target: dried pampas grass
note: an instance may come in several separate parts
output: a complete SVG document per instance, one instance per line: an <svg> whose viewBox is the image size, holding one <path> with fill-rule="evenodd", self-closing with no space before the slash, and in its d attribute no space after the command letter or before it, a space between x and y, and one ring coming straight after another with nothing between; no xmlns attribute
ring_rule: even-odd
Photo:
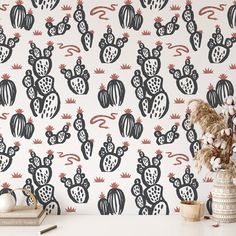
<svg viewBox="0 0 236 236"><path fill-rule="evenodd" d="M203 135L207 133L214 134L215 138L220 140L223 138L227 143L226 148L222 150L211 145L204 145L199 151L195 153L196 166L198 171L202 170L202 165L212 171L211 158L215 156L221 159L221 163L225 167L230 168L236 176L236 168L234 164L230 159L232 153L231 149L232 151L233 136L221 136L221 130L228 128L227 124L223 118L207 103L200 99L193 99L188 102L189 107L191 105L191 109L192 111L190 117L190 121L193 125L193 123L198 123L202 129Z"/></svg>
<svg viewBox="0 0 236 236"><path fill-rule="evenodd" d="M220 130L221 130L227 127L223 118L212 108L211 108L209 104L200 99L194 99L189 101L188 105L195 105L191 112L190 121L192 123L198 123L200 126L204 134L208 132L212 134L217 138L220 134Z"/></svg>

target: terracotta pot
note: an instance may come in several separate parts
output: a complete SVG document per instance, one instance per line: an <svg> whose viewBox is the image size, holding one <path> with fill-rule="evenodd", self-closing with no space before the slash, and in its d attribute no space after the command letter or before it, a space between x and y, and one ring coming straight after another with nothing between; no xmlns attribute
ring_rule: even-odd
<svg viewBox="0 0 236 236"><path fill-rule="evenodd" d="M203 202L195 201L188 202L182 201L180 205L180 212L181 216L183 216L186 221L192 221L192 222L196 221L200 221L201 219L204 215L204 204Z"/></svg>
<svg viewBox="0 0 236 236"><path fill-rule="evenodd" d="M234 185L231 172L228 170L220 170L216 173L216 177L214 181L214 184L212 192L212 203L213 219L218 222L221 223L231 223L236 222L236 185Z"/></svg>

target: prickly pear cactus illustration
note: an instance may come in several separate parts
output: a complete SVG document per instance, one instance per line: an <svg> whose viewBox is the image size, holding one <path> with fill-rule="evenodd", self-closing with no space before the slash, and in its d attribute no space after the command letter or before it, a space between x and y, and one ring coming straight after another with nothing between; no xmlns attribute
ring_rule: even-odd
<svg viewBox="0 0 236 236"><path fill-rule="evenodd" d="M32 179L28 178L27 180L26 178L25 185L22 187L27 189L33 193L36 197L39 203L43 205L43 207L46 211L47 214L60 214L61 210L59 204L54 195L54 186L50 184L49 183L52 177L52 171L51 164L52 166L52 161L54 157L51 151L48 151L48 155L42 159L36 155L35 151L30 151L31 158L29 159L30 163L28 166L28 172L32 175ZM32 200L28 194L24 193L27 197L26 201L28 205L32 205Z"/></svg>
<svg viewBox="0 0 236 236"><path fill-rule="evenodd" d="M9 60L12 55L13 49L18 42L19 42L20 34L16 33L14 38L9 38L7 39L5 34L4 33L2 26L0 26L0 63L4 63Z"/></svg>
<svg viewBox="0 0 236 236"><path fill-rule="evenodd" d="M179 29L179 25L177 23L179 15L176 15L172 17L171 21L170 21L164 25L162 23L162 19L161 17L157 17L155 20L155 22L154 26L156 29L156 34L159 36L172 35L175 31Z"/></svg>
<svg viewBox="0 0 236 236"><path fill-rule="evenodd" d="M12 163L12 159L15 155L17 151L19 151L20 142L15 142L15 145L12 147L7 147L1 134L0 136L0 172L4 172L5 171L10 167Z"/></svg>
<svg viewBox="0 0 236 236"><path fill-rule="evenodd" d="M69 69L61 68L61 73L64 74L65 79L67 79L68 86L71 91L75 94L80 95L87 94L89 90L89 86L88 81L90 77L90 75L87 69L85 69L85 66L82 62L80 57L78 60L77 58L76 64L74 67L74 73Z"/></svg>
<svg viewBox="0 0 236 236"><path fill-rule="evenodd" d="M194 65L192 63L191 65L190 59L188 56L186 60L185 59L185 64L182 69L183 72L182 72L178 69L174 69L173 65L170 65L169 67L169 71L173 76L174 79L176 79L176 84L178 89L184 94L189 95L196 94L198 90L197 80L199 76L197 71L194 69Z"/></svg>
<svg viewBox="0 0 236 236"><path fill-rule="evenodd" d="M88 189L90 185L90 184L87 178L85 178L85 174L83 174L81 168L77 168L76 173L74 176L73 180L70 178L63 177L62 176L61 181L67 189L68 195L73 202L78 203L87 203L89 199L89 194Z"/></svg>
<svg viewBox="0 0 236 236"><path fill-rule="evenodd" d="M81 42L85 51L87 51L92 47L93 39L93 32L89 30L88 24L85 18L85 13L83 9L83 5L82 1L78 1L78 4L73 16L75 21L78 23L77 27L80 34L82 34L81 38Z"/></svg>
<svg viewBox="0 0 236 236"><path fill-rule="evenodd" d="M70 17L66 16L62 19L63 20L55 25L53 23L53 18L50 17L49 16L45 25L48 30L47 32L49 36L53 36L62 35L66 33L66 31L68 31L71 27L69 23L68 24L69 20L69 18Z"/></svg>
<svg viewBox="0 0 236 236"><path fill-rule="evenodd" d="M73 125L75 130L78 131L77 136L79 141L82 143L81 148L82 153L85 159L86 160L87 160L92 156L93 148L93 140L89 140L88 133L85 127L85 121L83 117L83 112L81 108L80 107L77 111L77 115Z"/></svg>
<svg viewBox="0 0 236 236"><path fill-rule="evenodd" d="M212 34L212 38L210 38L207 45L209 49L208 56L209 61L212 63L221 63L225 61L228 57L230 53L230 49L236 41L236 37L234 35L233 37L224 39L224 37L221 33L221 30L219 26L216 26L216 28L215 33Z"/></svg>
<svg viewBox="0 0 236 236"><path fill-rule="evenodd" d="M114 63L120 56L121 52L121 48L123 48L125 43L128 42L128 34L124 33L122 38L117 38L115 43L115 37L113 33L112 34L112 29L109 25L107 28L107 33L104 33L103 37L100 41L99 43L100 51L100 61L103 63Z"/></svg>
<svg viewBox="0 0 236 236"><path fill-rule="evenodd" d="M69 125L64 125L62 129L63 130L58 131L55 135L53 132L53 128L52 126L48 126L46 129L46 130L45 134L48 139L47 141L49 145L61 144L65 142L65 141L71 137L71 135L72 134L68 133L69 129Z"/></svg>
<svg viewBox="0 0 236 236"><path fill-rule="evenodd" d="M178 128L178 124L177 126L176 124L171 127L171 130L167 131L166 133L162 133L162 131L157 129L154 133L154 135L156 138L156 142L158 145L169 144L173 143L175 140L179 138L179 133L177 133Z"/></svg>
<svg viewBox="0 0 236 236"><path fill-rule="evenodd" d="M112 141L112 137L109 135L107 135L107 142L104 142L99 152L100 160L100 168L102 172L112 172L116 170L119 166L121 162L121 158L128 149L128 142L124 142L123 145L116 148L114 143Z"/></svg>
<svg viewBox="0 0 236 236"><path fill-rule="evenodd" d="M156 9L161 10L165 7L168 2L168 0L140 0L141 4L143 8L150 8L148 9L152 10Z"/></svg>
<svg viewBox="0 0 236 236"><path fill-rule="evenodd" d="M192 47L194 51L197 51L201 46L202 36L202 32L197 30L197 25L195 20L194 19L194 13L192 9L191 2L192 1L187 1L185 8L182 15L183 20L186 22L186 28L190 36L189 40Z"/></svg>
<svg viewBox="0 0 236 236"><path fill-rule="evenodd" d="M187 167L181 181L181 179L177 178L173 177L175 176L170 177L169 181L171 182L176 189L177 197L182 201L190 201L197 200L198 198L197 187L198 189L199 184L196 178L194 178L194 174L190 172L190 168Z"/></svg>
<svg viewBox="0 0 236 236"><path fill-rule="evenodd" d="M186 137L188 142L190 142L189 150L190 150L192 157L194 157L197 151L198 152L201 148L201 143L198 139L196 129L195 131L194 125L190 123L190 118L191 112L188 108L185 115L185 117L182 123L182 127L186 132Z"/></svg>
<svg viewBox="0 0 236 236"><path fill-rule="evenodd" d="M140 49L138 51L137 62L141 67L142 73L145 78L146 76L146 81L143 81L140 70L136 70L133 77L131 82L135 90L136 97L140 100L139 103L139 108L143 116L148 116L151 118L158 118L160 119L165 116L169 108L169 100L168 96L163 87L163 78L158 75L161 65L160 57L162 46L157 44L156 48L152 48L152 52L147 48L146 48L144 44L140 42L139 45Z"/></svg>
<svg viewBox="0 0 236 236"><path fill-rule="evenodd" d="M163 187L158 184L161 174L160 164L161 164L162 155L158 154L151 159L145 155L142 151L139 151L140 158L138 160L139 164L137 166L137 172L141 175L141 179L139 178L135 179L134 184L132 187L131 192L135 197L135 201L136 205L139 209L139 215L148 215L169 214L169 209L168 205L163 196Z"/></svg>
<svg viewBox="0 0 236 236"><path fill-rule="evenodd" d="M34 7L37 8L41 9L42 10L52 10L59 4L60 0L31 0Z"/></svg>
<svg viewBox="0 0 236 236"><path fill-rule="evenodd" d="M38 116L42 118L47 118L51 119L55 117L59 111L60 107L60 99L58 94L54 87L54 78L49 75L52 67L51 55L54 48L52 45L50 45L42 51L33 43L31 43L31 48L29 51L30 55L28 61L32 68L33 72L31 70L27 70L23 79L22 83L27 89L26 93L29 99L31 100L30 105L31 110L34 116ZM33 73L38 78L35 80L33 76Z"/></svg>

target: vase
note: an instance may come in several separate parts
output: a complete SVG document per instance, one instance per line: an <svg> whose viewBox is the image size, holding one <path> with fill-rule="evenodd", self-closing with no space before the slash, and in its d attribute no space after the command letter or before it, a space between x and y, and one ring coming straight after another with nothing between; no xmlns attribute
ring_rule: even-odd
<svg viewBox="0 0 236 236"><path fill-rule="evenodd" d="M212 206L213 218L216 222L221 223L231 223L236 222L236 186L233 182L233 180L232 175L230 171L226 169L222 169L222 170L217 171L216 176L213 187L212 194Z"/></svg>

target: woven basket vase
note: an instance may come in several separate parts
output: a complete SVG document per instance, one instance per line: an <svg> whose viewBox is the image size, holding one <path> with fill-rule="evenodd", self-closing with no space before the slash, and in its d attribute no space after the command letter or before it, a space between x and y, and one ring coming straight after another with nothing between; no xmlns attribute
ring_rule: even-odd
<svg viewBox="0 0 236 236"><path fill-rule="evenodd" d="M233 182L232 176L230 171L226 170L219 170L216 174L216 176L212 192L212 204L213 218L216 222L223 223L231 223L236 222L236 186Z"/></svg>

